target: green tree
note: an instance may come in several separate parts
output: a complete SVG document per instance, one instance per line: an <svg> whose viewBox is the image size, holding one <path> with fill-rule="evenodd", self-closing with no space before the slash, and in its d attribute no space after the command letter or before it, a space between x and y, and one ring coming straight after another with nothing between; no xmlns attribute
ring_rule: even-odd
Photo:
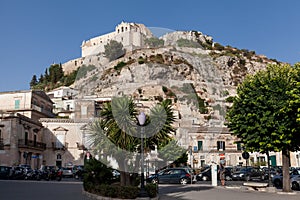
<svg viewBox="0 0 300 200"><path fill-rule="evenodd" d="M124 56L125 52L125 50L123 48L123 44L118 42L114 40L110 40L110 42L104 46L105 50L104 55L105 53L105 56L110 60L108 61L112 61L123 56Z"/></svg>
<svg viewBox="0 0 300 200"><path fill-rule="evenodd" d="M139 134L140 132L136 116L137 116L138 112L133 100L127 97L116 97L110 102L105 104L100 114L100 119L93 122L90 126L90 140L96 151L102 152L103 156L113 156L116 160L119 166L121 173L121 185L129 185L133 183L129 178L130 177L128 171L138 171L137 164L138 159L133 164L133 155L140 150L141 138ZM147 136L144 140L144 151L146 152L153 148L153 146L161 146L164 144L168 144L171 140L171 136L168 134L172 134L175 130L171 126L175 119L174 114L171 108L170 101L165 101L151 109L150 110L150 115L147 117L145 125L145 133ZM129 169L133 167L137 169Z"/></svg>
<svg viewBox="0 0 300 200"><path fill-rule="evenodd" d="M54 84L61 80L64 75L61 64L54 64L50 66L49 69L49 81Z"/></svg>
<svg viewBox="0 0 300 200"><path fill-rule="evenodd" d="M260 71L253 75L247 76L243 82L237 89L237 96L234 98L233 105L228 111L226 116L228 128L232 131L232 134L237 136L244 145L245 149L250 152L257 151L268 154L269 151L282 152L283 178L283 191L290 191L289 174L289 165L290 161L289 152L299 150L300 140L300 123L299 116L300 100L299 96L300 90L299 83L300 71L295 67L288 65L269 65L266 70Z"/></svg>
<svg viewBox="0 0 300 200"><path fill-rule="evenodd" d="M36 75L33 75L33 76L30 82L30 86L31 90L34 86L36 86L38 82L37 79Z"/></svg>

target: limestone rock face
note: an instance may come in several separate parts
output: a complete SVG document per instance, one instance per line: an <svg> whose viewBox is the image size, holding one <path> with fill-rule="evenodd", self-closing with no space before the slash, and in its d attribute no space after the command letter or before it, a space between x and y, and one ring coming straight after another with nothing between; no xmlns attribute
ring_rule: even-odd
<svg viewBox="0 0 300 200"><path fill-rule="evenodd" d="M150 107L161 100L167 98L172 99L174 107L178 112L178 121L176 122L178 127L189 127L197 125L202 126L223 126L224 119L227 106L230 106L230 102L226 102L226 98L236 95L236 86L241 83L247 74L253 74L258 71L264 69L267 65L275 62L263 56L257 55L253 51L241 50L228 46L224 47L214 42L212 37L193 31L187 32L179 31L164 35L160 39L164 40L164 46L158 47L136 49L132 51L126 52L125 56L111 62L102 54L77 59L68 62L64 69L66 74L75 69L70 65L76 61L78 67L84 71L83 65L91 65L95 66L92 71L87 71L85 75L78 78L75 83L75 88L79 89L79 98L88 95L93 95L96 97L111 97L125 95L131 96L135 99L147 106Z"/></svg>

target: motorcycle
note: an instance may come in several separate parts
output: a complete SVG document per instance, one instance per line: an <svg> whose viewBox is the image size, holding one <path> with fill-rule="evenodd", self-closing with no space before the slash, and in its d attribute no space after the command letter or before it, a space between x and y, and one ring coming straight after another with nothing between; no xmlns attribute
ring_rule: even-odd
<svg viewBox="0 0 300 200"><path fill-rule="evenodd" d="M54 170L56 169L51 169L48 174L48 180L54 180L61 181L62 179L63 172L62 169L58 168L60 169Z"/></svg>
<svg viewBox="0 0 300 200"><path fill-rule="evenodd" d="M40 171L38 170L27 170L25 173L24 179L27 180L41 180L41 178Z"/></svg>

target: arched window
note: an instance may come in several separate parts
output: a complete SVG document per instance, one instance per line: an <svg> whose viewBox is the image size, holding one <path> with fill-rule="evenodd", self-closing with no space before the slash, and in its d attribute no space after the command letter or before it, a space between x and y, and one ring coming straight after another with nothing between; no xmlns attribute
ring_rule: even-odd
<svg viewBox="0 0 300 200"><path fill-rule="evenodd" d="M121 27L121 31L124 32L124 27Z"/></svg>
<svg viewBox="0 0 300 200"><path fill-rule="evenodd" d="M57 160L61 160L62 158L61 154L57 154Z"/></svg>

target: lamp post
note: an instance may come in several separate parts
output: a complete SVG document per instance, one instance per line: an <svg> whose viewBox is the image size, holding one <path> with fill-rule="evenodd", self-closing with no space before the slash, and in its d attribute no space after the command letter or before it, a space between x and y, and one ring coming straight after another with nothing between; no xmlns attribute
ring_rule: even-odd
<svg viewBox="0 0 300 200"><path fill-rule="evenodd" d="M141 127L141 186L140 197L147 197L148 195L146 191L145 191L144 174L144 128L143 126L146 120L146 116L144 112L141 112L138 116L138 120L139 124Z"/></svg>

